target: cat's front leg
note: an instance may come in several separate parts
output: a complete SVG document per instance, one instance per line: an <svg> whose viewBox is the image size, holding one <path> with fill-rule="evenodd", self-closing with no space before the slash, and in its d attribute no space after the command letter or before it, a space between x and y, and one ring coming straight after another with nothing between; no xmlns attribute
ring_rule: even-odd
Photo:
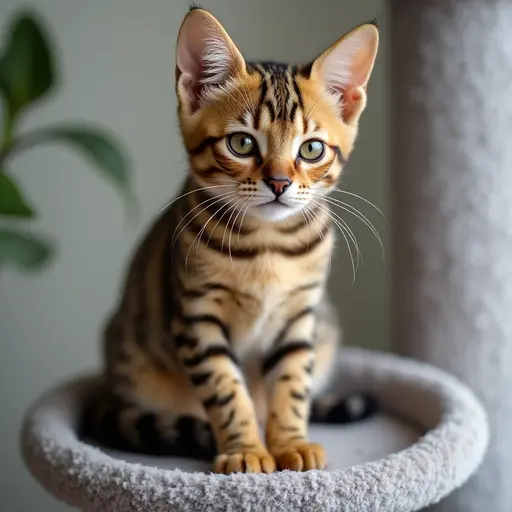
<svg viewBox="0 0 512 512"><path fill-rule="evenodd" d="M307 433L310 405L310 394L314 364L313 332L315 320L313 308L305 307L294 314L276 341L270 353L264 362L262 370L265 377L268 391L269 410L266 428L266 440L269 450L275 458L279 469L288 469L298 471L304 471L312 469L323 469L327 461L322 445L308 442Z"/></svg>
<svg viewBox="0 0 512 512"><path fill-rule="evenodd" d="M266 448L260 436L253 404L229 342L229 333L226 320L214 306L201 313L185 314L175 323L175 331L174 341L180 360L208 415L217 446L217 455L213 469L219 473L246 472L257 472L270 473L276 470L275 460Z"/></svg>

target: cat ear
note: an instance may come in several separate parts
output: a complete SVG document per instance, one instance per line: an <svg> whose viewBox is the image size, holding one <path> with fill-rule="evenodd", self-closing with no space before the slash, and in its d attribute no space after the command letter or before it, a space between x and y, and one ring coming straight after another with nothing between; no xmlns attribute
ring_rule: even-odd
<svg viewBox="0 0 512 512"><path fill-rule="evenodd" d="M359 117L366 105L366 89L374 64L378 48L379 36L377 27L372 24L363 24L345 35L315 60L311 69L311 73L323 81L326 87L337 99L344 121L349 124L357 123Z"/></svg>
<svg viewBox="0 0 512 512"><path fill-rule="evenodd" d="M209 93L226 84L227 81L245 71L245 62L241 54L221 24L208 12L199 8L193 8L185 18L179 31L176 55L176 71L177 89L180 100L188 107L190 112L194 112Z"/></svg>

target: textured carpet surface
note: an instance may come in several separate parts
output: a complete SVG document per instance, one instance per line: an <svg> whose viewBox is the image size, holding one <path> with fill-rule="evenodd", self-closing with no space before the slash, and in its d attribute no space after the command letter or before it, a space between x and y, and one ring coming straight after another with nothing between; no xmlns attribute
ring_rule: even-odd
<svg viewBox="0 0 512 512"><path fill-rule="evenodd" d="M216 475L205 472L207 468L175 459L137 458L118 453L111 454L77 439L76 426L82 404L95 385L95 378L85 378L64 384L40 398L27 414L22 433L22 447L25 460L32 473L44 487L58 498L87 512L240 511L340 511L348 512L413 511L439 501L464 483L480 464L488 443L488 431L485 413L472 392L451 376L427 365L391 356L346 348L342 354L336 388L345 391L362 388L376 394L383 412L369 422L340 428L322 427L313 431L313 437L325 442L330 454L330 467L328 471L282 472L271 475Z"/></svg>

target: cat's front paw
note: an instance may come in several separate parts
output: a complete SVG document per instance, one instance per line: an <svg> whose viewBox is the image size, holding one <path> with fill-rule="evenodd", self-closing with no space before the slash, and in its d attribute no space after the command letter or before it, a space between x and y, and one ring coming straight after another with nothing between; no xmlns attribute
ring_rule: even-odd
<svg viewBox="0 0 512 512"><path fill-rule="evenodd" d="M271 451L275 458L277 465L280 470L306 471L316 469L324 469L326 465L326 457L324 449L322 445L315 443L311 443L304 441L289 442Z"/></svg>
<svg viewBox="0 0 512 512"><path fill-rule="evenodd" d="M217 473L229 474L238 472L243 473L273 473L276 469L276 463L274 457L264 448L251 449L247 448L233 453L224 453L217 456L214 463L214 471Z"/></svg>

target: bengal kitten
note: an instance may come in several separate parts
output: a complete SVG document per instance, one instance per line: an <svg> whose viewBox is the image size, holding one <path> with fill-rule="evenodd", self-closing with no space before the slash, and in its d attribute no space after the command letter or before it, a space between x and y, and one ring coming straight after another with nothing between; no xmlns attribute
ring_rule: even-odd
<svg viewBox="0 0 512 512"><path fill-rule="evenodd" d="M329 383L340 335L325 289L334 237L328 206L322 199L332 190L354 146L360 116L366 105L366 89L378 48L378 30L372 23L361 25L336 42L309 65L295 66L273 63L247 63L219 22L208 11L193 7L182 23L177 42L176 86L181 130L190 161L190 170L180 195L164 210L135 254L119 306L105 330L106 367L104 391L90 402L84 427L102 443L127 450L166 455L214 458L215 472L274 472L276 468L301 471L326 467L324 447L307 440L308 419L344 422L364 418L373 411L373 402L347 399L326 410L313 401Z"/></svg>

